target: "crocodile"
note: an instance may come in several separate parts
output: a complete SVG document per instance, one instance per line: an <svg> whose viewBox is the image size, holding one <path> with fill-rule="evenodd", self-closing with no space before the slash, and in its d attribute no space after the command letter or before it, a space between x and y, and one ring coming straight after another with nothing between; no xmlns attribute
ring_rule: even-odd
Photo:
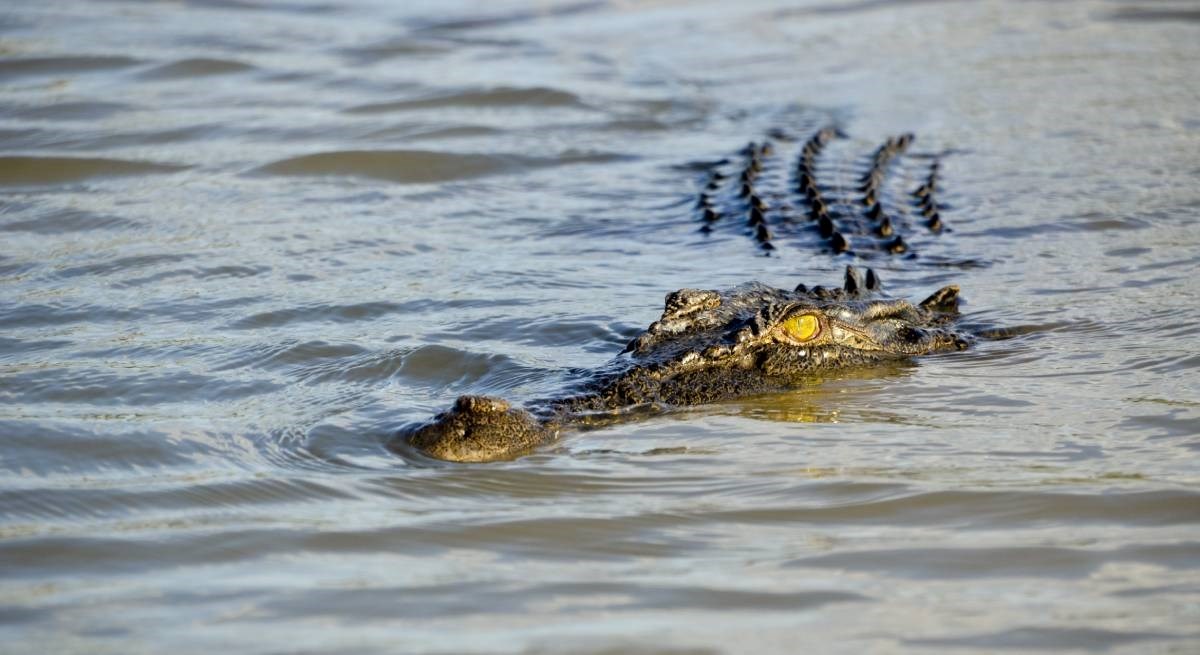
<svg viewBox="0 0 1200 655"><path fill-rule="evenodd" d="M807 287L802 284L790 291L753 282L727 290L680 289L667 295L662 316L637 335L613 361L593 372L578 391L558 398L533 401L523 409L497 397L462 395L449 410L406 432L407 444L436 459L461 462L485 462L516 458L556 439L566 430L649 410L709 403L741 396L791 389L822 371L870 366L920 355L968 348L970 336L953 328L958 315L959 287L952 285L940 289L919 303L883 297L878 276L870 268L863 274L850 265L842 287Z"/></svg>
<svg viewBox="0 0 1200 655"><path fill-rule="evenodd" d="M559 438L564 432L650 412L794 388L824 371L870 366L921 355L968 348L972 336L956 328L960 289L954 285L943 287L918 303L885 297L875 271L849 265L841 286L781 289L753 281L728 290L683 289L667 294L663 314L633 339L612 361L587 375L580 385L558 397L534 400L519 408L500 398L478 395L459 396L452 408L401 432L399 442L436 459L460 462L485 462L517 458ZM948 230L941 216L939 160L931 154L926 174L915 190L900 192L889 173L913 143L913 134L890 137L868 157L863 172L848 171L851 180L818 181L818 168L829 174L819 157L834 140L844 136L837 128L823 127L804 140L776 131L772 139L746 145L737 156L689 166L701 173L702 190L693 206L704 235L720 229L741 229L767 255L776 250L777 232L815 239L829 255L859 260L881 257L916 258L911 242L914 224L935 237ZM782 143L799 142L795 165L790 174L780 167ZM780 181L788 183L789 190L778 191Z"/></svg>

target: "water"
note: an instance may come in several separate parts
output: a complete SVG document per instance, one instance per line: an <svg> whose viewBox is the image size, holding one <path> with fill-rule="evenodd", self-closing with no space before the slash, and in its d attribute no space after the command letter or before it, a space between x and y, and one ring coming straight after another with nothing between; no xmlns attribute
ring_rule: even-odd
<svg viewBox="0 0 1200 655"><path fill-rule="evenodd" d="M1200 21L1188 3L938 3L298 2L55 2L8 4L0 13L0 635L5 652L692 652L1195 652L1200 649L1200 400L1196 274L1200 268ZM702 236L692 205L704 178L691 164L720 159L777 128L802 135L829 123L846 132L825 164L839 186L884 137L910 131L918 136L896 185L917 184L931 155L940 154L946 234L912 233L919 258L869 258L891 293L916 298L948 283L962 286L968 323L1010 328L1017 336L892 369L831 375L789 394L747 398L581 433L514 463L433 467L387 449L393 434L471 392L524 400L553 394L576 370L602 364L660 312L663 294L679 287L722 288L753 279L781 286L836 283L849 257L822 253L808 233L778 226L771 257L732 224Z"/></svg>

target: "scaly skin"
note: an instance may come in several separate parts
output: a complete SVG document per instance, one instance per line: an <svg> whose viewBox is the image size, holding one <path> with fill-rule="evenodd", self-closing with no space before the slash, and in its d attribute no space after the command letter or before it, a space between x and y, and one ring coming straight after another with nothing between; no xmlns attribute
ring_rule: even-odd
<svg viewBox="0 0 1200 655"><path fill-rule="evenodd" d="M628 413L630 408L698 405L752 394L793 388L820 371L870 366L914 356L967 348L968 338L949 327L957 316L958 287L946 286L919 304L879 298L877 277L868 269L865 279L848 266L844 289L798 288L792 292L752 282L727 291L685 289L668 294L663 315L638 336L611 363L595 372L591 380L573 395L531 403L528 409L513 408L504 400L482 396L462 396L452 408L406 434L408 443L434 458L460 462L484 462L516 458L558 438L564 428Z"/></svg>

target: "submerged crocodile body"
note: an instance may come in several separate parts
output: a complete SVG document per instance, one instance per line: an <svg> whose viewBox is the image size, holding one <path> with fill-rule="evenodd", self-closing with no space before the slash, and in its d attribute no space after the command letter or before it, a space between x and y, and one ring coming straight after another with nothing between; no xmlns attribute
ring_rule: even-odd
<svg viewBox="0 0 1200 655"><path fill-rule="evenodd" d="M563 431L628 415L638 410L704 404L746 395L794 388L822 371L870 366L920 355L967 348L968 336L952 327L958 315L958 286L945 286L918 304L883 297L877 275L868 268L863 276L849 265L841 288L799 287L790 291L752 282L726 291L685 289L668 294L662 316L628 344L624 351L577 388L561 397L534 401L522 409L488 396L461 396L452 408L401 435L407 444L434 458L467 463L512 459L558 438ZM865 171L851 175L851 183L817 183L818 156L839 133L824 127L801 144L793 174L780 170L776 147L769 142L747 145L736 177L728 171L734 160L727 159L691 166L704 174L703 189L695 206L701 231L709 234L728 225L743 230L768 254L776 249L772 229L818 239L828 253L862 260L875 256L915 258L912 247L899 233L920 222L931 236L944 231L937 197L939 164L934 156L918 188L899 194L886 175L912 142L911 134L890 138L874 152ZM790 192L769 191L771 181L789 180ZM791 195L806 209L803 217L796 216Z"/></svg>

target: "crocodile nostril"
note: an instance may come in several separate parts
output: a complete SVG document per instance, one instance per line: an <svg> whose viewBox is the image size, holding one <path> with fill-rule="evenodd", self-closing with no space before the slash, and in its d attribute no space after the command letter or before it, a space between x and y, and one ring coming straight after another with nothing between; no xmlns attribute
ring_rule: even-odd
<svg viewBox="0 0 1200 655"><path fill-rule="evenodd" d="M897 339L901 341L916 345L924 342L927 338L927 333L922 329L906 325L898 329L896 333Z"/></svg>

